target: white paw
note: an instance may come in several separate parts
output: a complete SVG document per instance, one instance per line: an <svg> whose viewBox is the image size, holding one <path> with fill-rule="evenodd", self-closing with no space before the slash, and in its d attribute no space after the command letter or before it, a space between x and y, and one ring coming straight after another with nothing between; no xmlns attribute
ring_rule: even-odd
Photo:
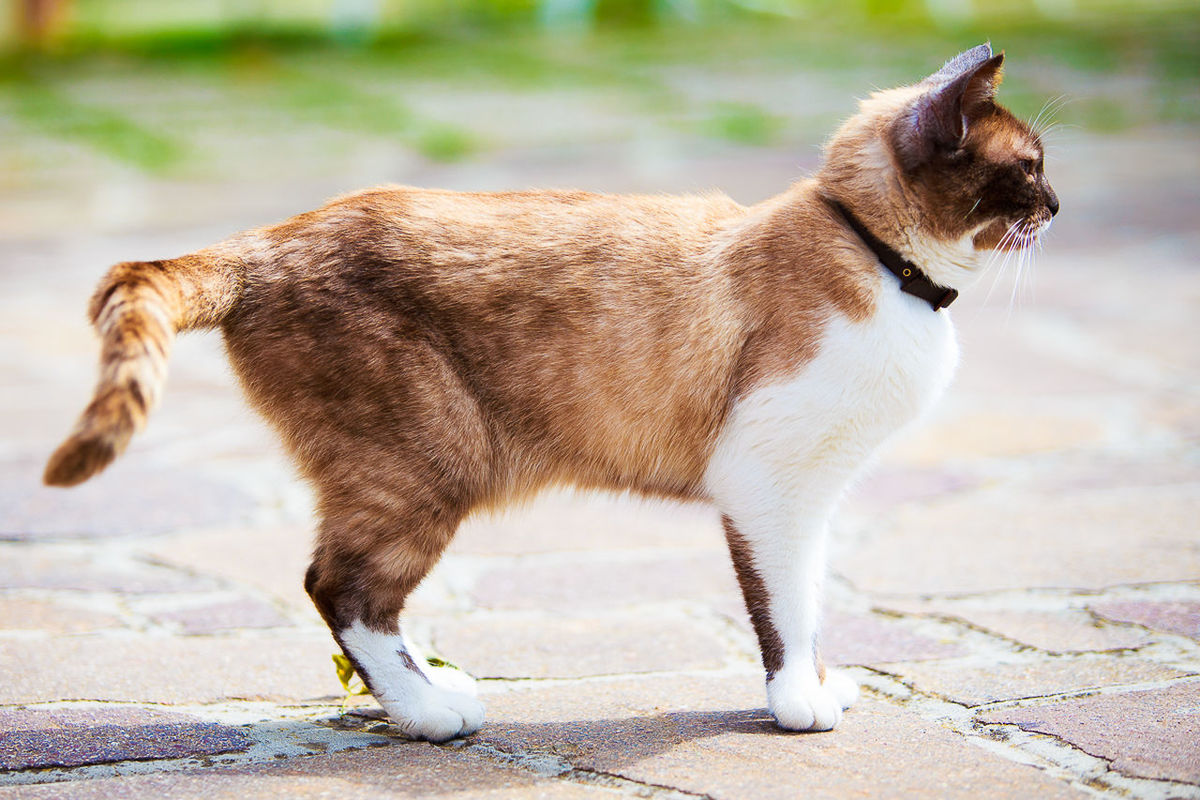
<svg viewBox="0 0 1200 800"><path fill-rule="evenodd" d="M407 696L404 702L398 702L390 698L377 698L394 723L408 736L433 742L443 742L474 733L483 723L485 710L483 705L473 697L427 685L424 691L419 692L417 697Z"/></svg>
<svg viewBox="0 0 1200 800"><path fill-rule="evenodd" d="M780 727L796 731L830 731L841 721L843 706L838 695L830 688L817 682L815 674L805 680L789 679L781 673L769 682L767 688L769 709Z"/></svg>
<svg viewBox="0 0 1200 800"><path fill-rule="evenodd" d="M447 666L433 666L423 661L420 665L422 671L434 686L448 691L467 695L471 697L477 696L476 682L469 674L458 668Z"/></svg>
<svg viewBox="0 0 1200 800"><path fill-rule="evenodd" d="M856 681L846 673L840 670L828 669L822 685L833 694L842 709L848 709L857 701L859 694L859 688Z"/></svg>
<svg viewBox="0 0 1200 800"><path fill-rule="evenodd" d="M475 680L463 670L449 665L445 662L438 666L431 665L423 650L411 639L407 635L403 635L404 646L422 672L434 686L453 692L461 693L474 697L478 695Z"/></svg>
<svg viewBox="0 0 1200 800"><path fill-rule="evenodd" d="M395 724L408 736L433 742L442 742L473 733L481 726L484 718L484 707L473 695L473 681L463 673L456 677L446 676L445 672L460 672L452 669L428 667L419 651L412 655L400 634L373 631L357 620L353 625L339 632L338 639L360 668L364 670L373 694ZM446 682L456 682L455 688L447 688Z"/></svg>

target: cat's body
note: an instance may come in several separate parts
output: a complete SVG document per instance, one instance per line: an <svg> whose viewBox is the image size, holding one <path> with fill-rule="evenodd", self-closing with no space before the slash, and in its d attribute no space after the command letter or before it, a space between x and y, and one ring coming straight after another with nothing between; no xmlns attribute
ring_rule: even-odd
<svg viewBox="0 0 1200 800"><path fill-rule="evenodd" d="M464 194L393 187L370 190L178 260L117 265L102 284L91 309L105 346L100 387L75 433L52 458L46 481L69 486L103 468L142 424L161 387L170 343L176 330L219 325L248 397L280 431L293 457L316 491L322 527L306 586L339 642L389 715L413 735L439 741L476 730L483 713L461 674L428 667L397 627L405 598L437 560L463 517L561 483L679 498L707 498L720 508L737 573L761 644L771 711L786 729L831 729L857 692L849 678L824 671L815 652L827 521L846 485L884 439L928 407L949 383L957 355L950 319L934 305L904 292L851 222L855 217L943 288L960 284L1015 225L1029 241L1058 208L1040 169L1040 143L991 100L1001 59L984 47L964 54L920 85L874 96L831 142L826 169L771 200L747 209L724 197L626 197L560 192ZM958 117L957 148L992 162L1038 160L1025 186L1008 173L971 172L977 185L941 186L945 139ZM922 105L949 93L952 110Z"/></svg>

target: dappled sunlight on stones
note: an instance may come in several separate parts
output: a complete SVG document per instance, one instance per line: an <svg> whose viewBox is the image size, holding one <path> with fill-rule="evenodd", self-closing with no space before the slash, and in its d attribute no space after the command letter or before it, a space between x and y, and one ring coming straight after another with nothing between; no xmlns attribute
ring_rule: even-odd
<svg viewBox="0 0 1200 800"><path fill-rule="evenodd" d="M38 631L52 633L79 633L123 627L123 622L117 615L88 608L85 603L78 600L70 602L0 596L0 631Z"/></svg>
<svg viewBox="0 0 1200 800"><path fill-rule="evenodd" d="M492 609L527 609L534 608L581 609L618 608L640 603L688 599L705 599L721 593L737 593L738 589L728 557L724 552L715 552L710 555L636 558L604 556L596 554L569 564L538 564L500 568L482 575L472 593L474 600L482 607Z"/></svg>
<svg viewBox="0 0 1200 800"><path fill-rule="evenodd" d="M128 461L119 462L94 480L68 491L41 486L42 461L29 459L0 466L0 538L18 540L81 539L146 535L248 520L256 508L254 500L231 484L221 483L175 468Z"/></svg>
<svg viewBox="0 0 1200 800"><path fill-rule="evenodd" d="M1133 657L1111 659L1091 658L1065 658L1053 660L1019 660L979 659L954 662L922 662L889 667L888 671L897 675L920 691L935 694L965 705L974 706L992 702L1073 692L1111 685L1134 684L1175 678L1193 674Z"/></svg>
<svg viewBox="0 0 1200 800"><path fill-rule="evenodd" d="M1122 622L1135 623L1157 630L1189 637L1200 642L1200 601L1127 601L1123 602L1102 602L1091 605L1091 610L1107 619Z"/></svg>
<svg viewBox="0 0 1200 800"><path fill-rule="evenodd" d="M43 545L31 548L0 542L0 589L29 589L98 592L119 592L125 594L174 593L200 591L215 588L215 583L211 579L130 558L123 553L90 553L74 547Z"/></svg>
<svg viewBox="0 0 1200 800"><path fill-rule="evenodd" d="M1084 652L1134 648L1148 643L1152 638L1144 632L1124 625L1105 624L1081 608L1068 608L1049 610L1025 610L1007 609L998 600L966 602L949 599L909 600L889 598L881 602L887 607L908 613L960 619L976 627L1018 643L1052 653Z"/></svg>
<svg viewBox="0 0 1200 800"><path fill-rule="evenodd" d="M296 702L338 695L340 691L329 657L336 647L328 633L261 635L250 639L238 637L174 637L146 635L110 636L62 636L50 638L0 640L0 673L7 677L0 684L0 703L8 704L73 699L136 701L161 703L214 702L229 699L261 699Z"/></svg>
<svg viewBox="0 0 1200 800"><path fill-rule="evenodd" d="M1162 688L1111 693L1056 702L1022 706L989 712L982 716L983 721L1017 724L1023 729L1057 736L1096 756L1111 760L1116 769L1136 776L1200 783L1200 682L1189 681Z"/></svg>
<svg viewBox="0 0 1200 800"><path fill-rule="evenodd" d="M203 721L193 716L178 713L116 706L94 706L83 708L0 710L0 727L5 733L0 739L0 769L66 767L130 760L163 759L234 752L246 749L249 743L246 735L236 729Z"/></svg>
<svg viewBox="0 0 1200 800"><path fill-rule="evenodd" d="M1019 503L1003 492L965 496L920 509L900 508L875 531L861 548L844 559L841 570L857 588L875 592L903 594L966 593L1025 587L1101 588L1126 583L1191 580L1200 574L1200 548L1196 547L1195 520L1200 518L1200 494L1191 486L1168 486L1125 490L1063 493L1053 497L1023 497Z"/></svg>
<svg viewBox="0 0 1200 800"><path fill-rule="evenodd" d="M867 697L849 713L834 734L798 734L779 731L763 708L753 678L728 677L723 680L683 678L595 683L584 686L512 692L492 698L493 720L474 739L504 752L555 752L569 759L572 766L720 798L877 796L883 786L889 796L968 798L998 796L1076 797L1072 790L1032 768L999 759L940 726ZM927 782L930 775L940 775L935 788Z"/></svg>
<svg viewBox="0 0 1200 800"><path fill-rule="evenodd" d="M335 798L339 800L383 800L419 798L480 798L484 800L532 800L536 798L575 800L613 797L606 789L559 783L515 767L501 766L482 756L415 742L389 747L288 759L279 763L219 766L174 773L132 775L71 783L21 787L21 798L53 800L141 800L148 797L194 798L206 800L261 800Z"/></svg>
<svg viewBox="0 0 1200 800"><path fill-rule="evenodd" d="M437 628L435 641L438 651L453 655L454 661L476 677L527 678L574 677L721 668L728 660L722 642L703 627L682 616L659 615L558 616L536 619L526 617L455 620Z"/></svg>

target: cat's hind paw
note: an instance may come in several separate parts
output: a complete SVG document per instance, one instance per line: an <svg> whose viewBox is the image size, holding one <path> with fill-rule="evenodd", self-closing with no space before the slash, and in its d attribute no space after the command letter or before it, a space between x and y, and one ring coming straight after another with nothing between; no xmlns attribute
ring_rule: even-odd
<svg viewBox="0 0 1200 800"><path fill-rule="evenodd" d="M472 697L477 697L477 691L475 679L461 669L447 665L435 665L426 661L420 664L421 670L434 686L447 691L463 694Z"/></svg>
<svg viewBox="0 0 1200 800"><path fill-rule="evenodd" d="M469 735L479 729L483 723L485 712L484 706L472 696L429 686L415 702L409 702L402 705L380 700L382 706L394 723L409 737L438 743Z"/></svg>
<svg viewBox="0 0 1200 800"><path fill-rule="evenodd" d="M360 620L338 633L338 640L357 666L365 672L364 679L377 700L400 730L408 736L433 742L442 742L474 733L483 724L484 707L474 696L474 682L469 676L451 668L432 667L414 647L416 658L400 634L369 629ZM448 681L456 683L453 689L447 686ZM448 676L452 672L460 674L455 677Z"/></svg>

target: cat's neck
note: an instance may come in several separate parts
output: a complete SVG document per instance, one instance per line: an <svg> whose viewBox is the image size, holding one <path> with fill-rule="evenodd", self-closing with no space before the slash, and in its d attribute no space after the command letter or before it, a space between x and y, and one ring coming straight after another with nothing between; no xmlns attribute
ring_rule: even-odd
<svg viewBox="0 0 1200 800"><path fill-rule="evenodd" d="M819 194L845 207L877 238L919 268L935 284L962 291L977 279L985 254L974 247L975 230L954 241L937 236L928 221L919 200L900 179L893 158L873 130L853 131L843 137L836 149L827 154L827 160L816 178Z"/></svg>

